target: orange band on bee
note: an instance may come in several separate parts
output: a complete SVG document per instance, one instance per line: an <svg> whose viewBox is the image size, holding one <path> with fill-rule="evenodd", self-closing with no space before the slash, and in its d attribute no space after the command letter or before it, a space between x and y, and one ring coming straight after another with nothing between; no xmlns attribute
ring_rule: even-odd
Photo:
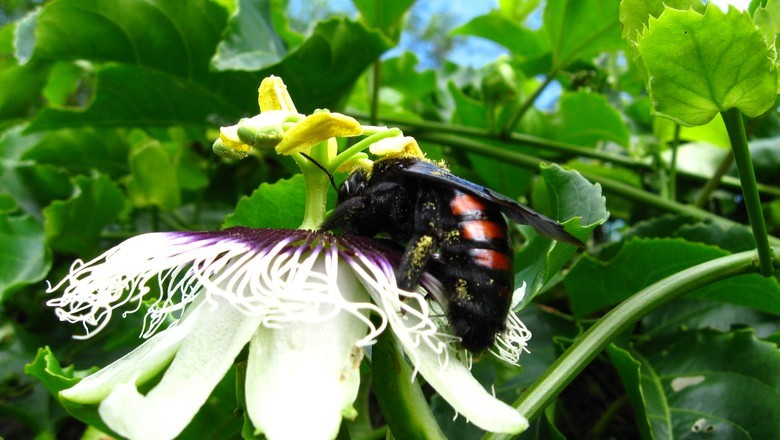
<svg viewBox="0 0 780 440"><path fill-rule="evenodd" d="M464 214L476 212L480 212L486 209L484 204L477 198L469 194L461 193L454 196L450 202L450 209L455 216L459 216Z"/></svg>
<svg viewBox="0 0 780 440"><path fill-rule="evenodd" d="M504 253L498 251L487 249L469 249L469 255L473 258L474 262L482 266L495 270L508 270L510 264L509 257Z"/></svg>
<svg viewBox="0 0 780 440"><path fill-rule="evenodd" d="M487 241L495 239L502 239L506 238L505 230L492 220L472 220L459 223L464 238L468 240L483 241Z"/></svg>

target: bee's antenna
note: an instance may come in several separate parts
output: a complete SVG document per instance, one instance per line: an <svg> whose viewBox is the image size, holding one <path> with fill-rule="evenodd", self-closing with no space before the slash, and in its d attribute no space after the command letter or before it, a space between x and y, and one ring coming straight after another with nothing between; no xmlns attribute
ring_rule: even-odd
<svg viewBox="0 0 780 440"><path fill-rule="evenodd" d="M333 188L337 191L339 190L335 184L332 174L323 166L311 157L305 153L300 153L298 154L300 154L304 157L310 161L319 168L327 175L330 182Z"/></svg>

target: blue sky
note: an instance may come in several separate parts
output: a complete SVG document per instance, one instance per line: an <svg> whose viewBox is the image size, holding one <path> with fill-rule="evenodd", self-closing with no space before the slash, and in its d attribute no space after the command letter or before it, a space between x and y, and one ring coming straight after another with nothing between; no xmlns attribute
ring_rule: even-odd
<svg viewBox="0 0 780 440"><path fill-rule="evenodd" d="M420 0L413 5L414 12L424 17L446 14L452 18L451 24L456 27L466 23L474 17L485 14L494 8L498 8L498 0L478 1ZM500 46L485 39L473 37L468 37L449 54L449 59L460 65L466 65L478 68L494 60L501 54L507 51ZM327 0L328 9L334 12L355 16L356 10L351 0ZM399 45L387 53L384 57L394 57L407 50L416 52L415 48L416 42L411 39L409 35L405 33L401 38ZM312 3L305 0L290 0L289 9L294 14ZM430 67L432 64L431 60L425 60L425 53L417 53L422 67Z"/></svg>

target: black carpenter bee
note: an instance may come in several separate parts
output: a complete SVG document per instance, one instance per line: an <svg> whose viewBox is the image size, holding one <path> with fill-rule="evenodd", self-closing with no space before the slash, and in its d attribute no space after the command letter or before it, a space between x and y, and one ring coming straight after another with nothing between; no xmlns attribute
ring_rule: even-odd
<svg viewBox="0 0 780 440"><path fill-rule="evenodd" d="M321 228L325 230L342 229L344 233L373 237L385 233L394 241L407 244L396 274L398 286L405 290L413 290L424 271L433 272L442 282L448 302L445 307L449 321L464 348L473 352L480 352L493 344L497 333L503 330L510 306L514 288L513 253L510 247L507 224L502 213L516 223L530 225L542 235L577 246L583 246L582 242L565 231L559 223L503 195L459 177L427 160L413 157L379 159L370 174L362 170L355 171L339 186L337 206Z"/></svg>

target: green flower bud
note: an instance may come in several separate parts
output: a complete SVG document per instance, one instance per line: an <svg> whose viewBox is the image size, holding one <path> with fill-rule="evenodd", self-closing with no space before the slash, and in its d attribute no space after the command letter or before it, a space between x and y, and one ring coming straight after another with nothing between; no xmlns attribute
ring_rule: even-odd
<svg viewBox="0 0 780 440"><path fill-rule="evenodd" d="M249 149L239 149L231 148L222 141L219 137L214 143L212 148L215 154L219 155L218 156L230 159L243 159L248 155Z"/></svg>

